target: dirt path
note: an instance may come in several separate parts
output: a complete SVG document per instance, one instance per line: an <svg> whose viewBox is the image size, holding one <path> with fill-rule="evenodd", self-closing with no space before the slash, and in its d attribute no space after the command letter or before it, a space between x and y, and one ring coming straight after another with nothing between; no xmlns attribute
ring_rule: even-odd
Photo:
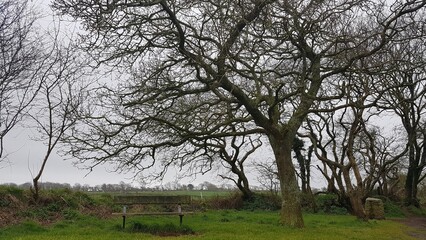
<svg viewBox="0 0 426 240"><path fill-rule="evenodd" d="M409 218L395 220L402 223L412 228L414 228L406 231L407 234L417 239L426 239L426 217L407 217Z"/></svg>

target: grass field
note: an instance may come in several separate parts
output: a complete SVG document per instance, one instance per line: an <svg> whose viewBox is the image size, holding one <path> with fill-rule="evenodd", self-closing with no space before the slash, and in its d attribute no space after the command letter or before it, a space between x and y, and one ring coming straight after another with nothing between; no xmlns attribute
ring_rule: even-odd
<svg viewBox="0 0 426 240"><path fill-rule="evenodd" d="M94 217L78 216L71 220L65 220L50 226L41 226L34 223L28 222L15 226L0 229L0 239L18 240L28 240L32 239L49 240L63 239L68 240L82 239L105 240L127 239L125 240L142 239L230 239L234 240L265 239L370 239L378 240L383 239L414 239L405 232L411 230L403 225L391 220L363 222L350 215L334 215L306 214L304 217L306 225L305 229L294 229L284 227L278 224L278 212L258 211L207 211L184 217L184 225L193 230L195 234L187 235L166 237L131 231L132 226L136 223L145 223L149 225L178 225L178 216L156 216L132 217L128 219L126 231L121 229L121 217L100 220Z"/></svg>

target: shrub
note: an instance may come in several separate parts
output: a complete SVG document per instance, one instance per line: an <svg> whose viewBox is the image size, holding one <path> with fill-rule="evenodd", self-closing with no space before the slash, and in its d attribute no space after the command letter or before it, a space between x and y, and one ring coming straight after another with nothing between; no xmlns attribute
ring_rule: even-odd
<svg viewBox="0 0 426 240"><path fill-rule="evenodd" d="M274 210L279 210L281 206L281 199L279 196L271 194L255 194L252 199L245 201L244 200L243 207L241 207L245 210Z"/></svg>
<svg viewBox="0 0 426 240"><path fill-rule="evenodd" d="M385 217L405 217L405 215L401 205L400 205L396 202L390 200L389 198L383 197L380 196L379 198L383 201L385 214Z"/></svg>
<svg viewBox="0 0 426 240"><path fill-rule="evenodd" d="M209 198L206 200L200 201L193 204L196 208L201 209L205 209L224 210L228 209L245 210L279 210L281 206L281 198L276 195L268 193L257 193L250 199L244 200L242 194L236 192L226 196L217 196Z"/></svg>
<svg viewBox="0 0 426 240"><path fill-rule="evenodd" d="M234 193L227 196L218 196L212 197L204 201L201 205L206 208L211 209L217 209L215 210L222 209L238 209L242 208L243 204L242 195L238 193Z"/></svg>
<svg viewBox="0 0 426 240"><path fill-rule="evenodd" d="M67 220L74 220L79 219L80 215L81 216L80 212L76 211L78 210L70 209L66 209L62 211L64 218Z"/></svg>
<svg viewBox="0 0 426 240"><path fill-rule="evenodd" d="M334 194L326 194L322 193L315 196L316 205L317 209L318 212L332 214L346 214L348 213L347 209L343 206L341 206L338 199L338 195Z"/></svg>
<svg viewBox="0 0 426 240"><path fill-rule="evenodd" d="M21 206L21 202L25 199L25 195L24 190L13 186L8 186L0 185L0 207L14 207L12 206L17 205Z"/></svg>
<svg viewBox="0 0 426 240"><path fill-rule="evenodd" d="M24 190L20 188L13 186L0 185L0 196L3 196L7 194L10 194L18 198L22 199L24 196Z"/></svg>

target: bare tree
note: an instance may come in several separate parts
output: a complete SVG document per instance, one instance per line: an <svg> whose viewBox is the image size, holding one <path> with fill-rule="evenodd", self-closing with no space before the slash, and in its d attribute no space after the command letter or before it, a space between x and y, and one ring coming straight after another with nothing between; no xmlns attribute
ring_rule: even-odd
<svg viewBox="0 0 426 240"><path fill-rule="evenodd" d="M339 98L343 85L335 79L361 59L376 54L400 30L397 21L400 17L411 14L426 5L424 1L397 2L388 9L382 9L387 5L364 0L342 1L197 1L158 1L56 0L52 6L61 14L70 16L80 20L87 31L84 35L85 47L99 64L124 67L133 72L133 77L101 98L103 111L97 110L90 118L86 118L84 131L74 128L71 152L82 161L93 161L95 165L101 162L114 161L122 168L138 168L142 170L151 167L159 157L167 158L170 149L183 146L192 139L198 140L253 134L265 134L273 151L280 181L282 198L281 221L285 225L303 227L300 193L292 160L291 151L297 131L316 102ZM227 127L236 123L244 125L244 132L223 132ZM323 90L322 86L326 83L335 87L332 92Z"/></svg>
<svg viewBox="0 0 426 240"><path fill-rule="evenodd" d="M373 118L378 116L381 112L376 110L377 98L372 97L375 93L369 90L374 83L373 79L363 75L357 77L358 81L354 81L354 76L348 77L347 94L345 101L347 107L338 111L322 112L309 117L307 124L308 137L312 140L315 155L324 165L318 168L328 182L328 191L338 194L340 202L359 218L365 219L365 212L363 206L364 201L373 191L375 186L382 183L388 184L389 174L395 166L402 158L406 152L405 146L392 144L396 141L387 140L373 122Z"/></svg>
<svg viewBox="0 0 426 240"><path fill-rule="evenodd" d="M278 194L279 190L279 178L275 163L272 161L264 160L266 161L261 161L256 163L254 167L256 167L255 168L259 174L259 176L257 180L261 185L262 186L268 190L273 194Z"/></svg>
<svg viewBox="0 0 426 240"><path fill-rule="evenodd" d="M225 168L237 176L237 180L234 179L234 177L223 174L218 175L225 179L233 181L238 188L242 193L244 199L253 199L254 194L251 190L249 185L249 181L245 170L246 162L249 158L256 150L262 146L262 143L258 136L257 138L250 136L243 136L239 139L235 136L230 139L230 143L226 143L226 139L216 146L219 150L219 155ZM226 146L230 144L230 148ZM212 151L216 151L213 148Z"/></svg>
<svg viewBox="0 0 426 240"><path fill-rule="evenodd" d="M34 105L32 109L28 114L33 121L35 126L28 125L36 129L39 134L33 140L45 142L46 150L41 162L41 166L37 173L33 178L33 186L32 190L34 200L37 202L39 198L39 181L43 174L47 163L65 133L75 122L74 116L73 112L78 111L81 102L83 101L84 87L79 84L80 79L84 79L86 73L81 56L71 42L66 47L58 37L58 31L55 29L55 35L51 43L52 48L48 66L44 74L45 76L40 89L39 97L34 101Z"/></svg>
<svg viewBox="0 0 426 240"><path fill-rule="evenodd" d="M4 155L4 138L16 125L20 121L34 99L40 87L41 77L40 72L46 58L42 48L41 39L37 36L34 24L37 19L37 15L31 8L26 0L6 0L0 2L0 106L0 160Z"/></svg>

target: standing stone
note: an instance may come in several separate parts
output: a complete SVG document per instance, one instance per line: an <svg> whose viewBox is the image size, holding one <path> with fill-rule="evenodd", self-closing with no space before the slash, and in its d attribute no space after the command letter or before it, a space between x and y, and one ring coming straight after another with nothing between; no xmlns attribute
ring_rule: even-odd
<svg viewBox="0 0 426 240"><path fill-rule="evenodd" d="M373 198L367 198L366 201L365 205L365 209L366 215L368 219L385 219L384 209L384 205L382 200L381 199Z"/></svg>

